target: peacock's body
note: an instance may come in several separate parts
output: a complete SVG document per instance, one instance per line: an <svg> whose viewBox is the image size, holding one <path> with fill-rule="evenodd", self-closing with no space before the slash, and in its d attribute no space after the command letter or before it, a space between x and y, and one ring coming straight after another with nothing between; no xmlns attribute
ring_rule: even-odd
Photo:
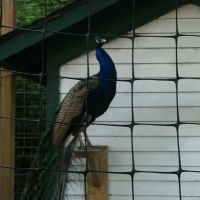
<svg viewBox="0 0 200 200"><path fill-rule="evenodd" d="M78 134L84 130L83 124L87 119L89 124L106 111L115 95L116 91L116 80L117 78L115 66L112 60L106 52L101 47L107 41L100 37L96 37L96 56L100 66L100 70L98 74L94 75L85 81L81 80L72 88L63 100L53 118L52 122L47 130L43 135L37 152L31 165L32 170L28 175L25 188L24 189L21 196L21 200L55 200L62 199L63 192L62 190L66 173L57 171L61 170L67 170L72 154L72 142L77 138ZM86 107L87 109L87 115L86 112Z"/></svg>

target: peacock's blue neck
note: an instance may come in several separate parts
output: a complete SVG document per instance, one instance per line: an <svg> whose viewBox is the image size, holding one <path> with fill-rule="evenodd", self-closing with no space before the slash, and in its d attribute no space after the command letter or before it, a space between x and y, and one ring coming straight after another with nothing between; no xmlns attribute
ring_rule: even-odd
<svg viewBox="0 0 200 200"><path fill-rule="evenodd" d="M96 48L96 55L97 59L99 62L100 66L100 70L97 75L100 79L116 79L116 71L115 66L112 60L108 54L101 48Z"/></svg>

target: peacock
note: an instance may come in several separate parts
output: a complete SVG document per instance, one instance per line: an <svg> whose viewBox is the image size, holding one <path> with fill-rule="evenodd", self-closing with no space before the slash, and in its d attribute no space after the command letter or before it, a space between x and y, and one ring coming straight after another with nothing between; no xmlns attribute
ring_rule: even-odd
<svg viewBox="0 0 200 200"><path fill-rule="evenodd" d="M58 200L63 199L64 187L66 180L66 171L69 166L73 151L73 144L79 136L81 145L84 145L80 135L85 129L84 123L87 126L104 113L108 108L116 93L117 74L114 62L112 60L106 51L102 50L102 45L107 41L102 37L98 35L95 39L96 43L96 57L100 65L100 70L97 74L90 77L85 80L80 80L72 87L59 106L47 129L43 134L39 147L30 167L24 189L21 195L21 200ZM85 132L87 145L91 145L88 137ZM58 172L61 168L63 172Z"/></svg>

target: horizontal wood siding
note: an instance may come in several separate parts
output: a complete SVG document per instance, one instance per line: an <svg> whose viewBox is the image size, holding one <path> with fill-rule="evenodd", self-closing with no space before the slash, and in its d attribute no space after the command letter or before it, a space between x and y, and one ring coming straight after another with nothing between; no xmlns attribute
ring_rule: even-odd
<svg viewBox="0 0 200 200"><path fill-rule="evenodd" d="M131 93L131 86L129 81L132 76L132 52L130 39L121 38L113 41L105 45L104 48L112 58L116 65L119 80L117 84L117 93L107 112L96 120L95 124L91 125L88 129L88 133L93 145L109 145L109 171L122 172L132 171L131 134L128 125L132 122L131 96L133 95L134 116L137 123L145 123L158 124L162 125L176 123L177 119L176 98L176 87L173 81L160 80L156 81L150 80L138 80L134 82L133 89L133 93ZM166 172L177 171L179 166L178 159L177 134L175 127L169 126L136 125L133 130L133 136L134 160L136 169L144 171L155 171ZM152 38L136 37L134 45L134 70L136 78L156 78L163 79L176 77L176 55L175 40L172 38ZM136 200L179 200L179 194L178 179L177 175L142 173L136 173L134 177L134 191ZM178 108L181 122L200 122L200 80L184 79L178 80ZM179 126L181 165L184 170L200 170L200 126L193 124ZM178 66L179 76L184 77L200 77L200 37L178 37ZM64 65L60 69L61 80L60 85L60 94L62 99L79 78L85 78L87 75L87 58L84 54L83 56ZM178 10L178 26L180 33L187 34L200 34L200 8L191 4L187 4ZM161 35L163 36L175 34L176 27L175 11L173 11L137 29L136 33L143 35ZM109 174L109 200L132 200L131 178L130 175ZM184 200L195 200L199 199L200 193L200 175L195 173L188 173L184 172L181 176L181 185L182 195ZM72 185L73 189L69 191L73 200L84 200L84 193L83 178L80 174L76 179ZM99 67L94 51L89 54L89 75L98 73ZM111 125L127 125L127 127L105 126L101 123ZM84 169L78 161L76 161L77 168ZM125 35L133 34L130 32ZM67 79L71 77L76 79Z"/></svg>

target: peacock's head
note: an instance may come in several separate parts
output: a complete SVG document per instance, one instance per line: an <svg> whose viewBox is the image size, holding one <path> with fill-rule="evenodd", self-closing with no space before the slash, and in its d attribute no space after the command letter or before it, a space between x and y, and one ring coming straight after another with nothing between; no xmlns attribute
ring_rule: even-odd
<svg viewBox="0 0 200 200"><path fill-rule="evenodd" d="M96 42L96 47L100 47L99 48L105 43L106 43L106 40L100 36L98 36L95 38Z"/></svg>

